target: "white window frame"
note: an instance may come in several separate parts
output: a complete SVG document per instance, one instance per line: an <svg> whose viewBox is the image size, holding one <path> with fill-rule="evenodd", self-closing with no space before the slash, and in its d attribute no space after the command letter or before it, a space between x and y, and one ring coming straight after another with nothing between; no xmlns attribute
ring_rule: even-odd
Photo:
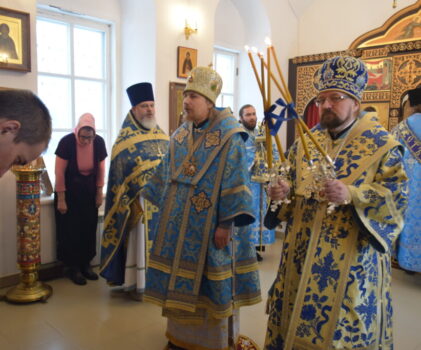
<svg viewBox="0 0 421 350"><path fill-rule="evenodd" d="M219 46L214 46L213 63L213 69L218 70L216 63L216 54L229 56L234 58L234 68L232 72L234 83L234 89L232 93L221 93L221 98L224 102L224 96L232 96L233 102L233 106L230 106L235 114L238 109L238 72L239 52L231 49Z"/></svg>
<svg viewBox="0 0 421 350"><path fill-rule="evenodd" d="M100 82L104 84L104 113L103 128L97 130L104 138L106 144L107 150L110 150L115 132L114 131L115 126L113 122L115 94L113 92L113 77L112 73L113 69L112 46L112 24L108 22L71 12L70 13L60 10L55 10L43 5L39 5L37 13L36 20L40 19L70 25L70 74L65 74L37 71L37 76L57 77L70 79L71 89L71 128L53 128L53 132L60 132L71 133L80 116L75 115L75 80L83 80L96 82ZM75 75L73 37L73 27L85 28L104 32L104 39L105 51L104 64L105 70L103 79L80 77ZM55 178L53 165L51 161L46 164L49 176L54 182ZM56 150L49 150L53 154ZM107 157L108 164L110 157Z"/></svg>

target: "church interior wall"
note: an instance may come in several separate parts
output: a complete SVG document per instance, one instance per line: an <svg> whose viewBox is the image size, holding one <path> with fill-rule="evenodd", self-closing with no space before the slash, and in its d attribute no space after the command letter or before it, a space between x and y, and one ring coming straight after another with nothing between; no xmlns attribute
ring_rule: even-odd
<svg viewBox="0 0 421 350"><path fill-rule="evenodd" d="M16 205L15 176L9 170L0 180L0 261L0 276L4 276L17 272L16 261ZM0 86L5 87L28 89L36 91L37 87L36 64L36 56L34 53L36 48L35 39L35 24L36 2L33 0L0 0L0 6L30 13L31 58L32 71L28 73L22 73L9 70L0 70Z"/></svg>
<svg viewBox="0 0 421 350"><path fill-rule="evenodd" d="M392 7L392 1L376 0L364 1L366 0L355 0L351 1L343 0L318 0L311 3L303 12L299 19L298 50L297 56L344 50L359 36L369 31L382 26L387 19L400 10L415 3L415 0L398 0L396 9Z"/></svg>
<svg viewBox="0 0 421 350"><path fill-rule="evenodd" d="M132 83L144 80L153 82L155 90L158 123L168 132L169 81L186 82L176 75L177 46L198 48L198 65L207 65L212 62L213 45L227 46L240 52L239 105L252 102L259 106L260 96L247 57L243 49L245 44L259 46L260 51L264 49L264 36L269 35L277 50L279 60L284 74L288 72L288 59L296 56L322 52L344 50L358 36L381 25L394 13L411 4L415 0L399 0L397 9L392 9L392 1L376 0L357 0L351 1L339 0L305 0L307 6L298 12L293 0L260 0L231 0L232 4L222 4L227 10L223 19L224 11L218 11L218 7L223 0L199 0L195 1L175 0L105 0L100 2L91 0L0 0L0 6L31 13L31 55L32 71L28 73L0 70L0 86L37 90L35 24L38 4L50 4L107 21L114 27L114 58L115 63L114 82L115 106L113 106L115 134L130 107L124 89ZM9 171L0 180L0 277L17 273L16 259L15 176ZM45 202L42 209L41 225L42 263L55 261L54 215L51 200ZM186 40L183 33L184 20L183 9L194 4L198 32ZM236 25L233 29L225 27L230 23ZM236 17L228 17L234 13Z"/></svg>

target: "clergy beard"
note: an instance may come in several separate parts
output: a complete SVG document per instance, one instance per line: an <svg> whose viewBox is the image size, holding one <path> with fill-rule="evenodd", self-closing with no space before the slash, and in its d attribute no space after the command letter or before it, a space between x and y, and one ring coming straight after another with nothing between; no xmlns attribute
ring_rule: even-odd
<svg viewBox="0 0 421 350"><path fill-rule="evenodd" d="M246 122L245 120L241 120L241 122L246 129L252 131L256 128L256 126L257 122Z"/></svg>
<svg viewBox="0 0 421 350"><path fill-rule="evenodd" d="M156 126L156 121L153 119L143 119L140 123L143 127L150 130L151 129L155 128Z"/></svg>
<svg viewBox="0 0 421 350"><path fill-rule="evenodd" d="M335 129L342 125L343 121L341 120L337 114L330 110L324 110L321 116L320 122L320 126L324 129L326 129L330 130Z"/></svg>

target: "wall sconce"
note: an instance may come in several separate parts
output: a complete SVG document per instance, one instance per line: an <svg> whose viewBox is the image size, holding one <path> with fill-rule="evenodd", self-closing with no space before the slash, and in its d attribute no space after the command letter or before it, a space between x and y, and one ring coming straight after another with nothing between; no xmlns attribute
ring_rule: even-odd
<svg viewBox="0 0 421 350"><path fill-rule="evenodd" d="M185 23L184 32L186 40L188 40L191 34L197 34L198 31L197 26L197 22L196 24L196 28L194 29L190 26L186 18Z"/></svg>

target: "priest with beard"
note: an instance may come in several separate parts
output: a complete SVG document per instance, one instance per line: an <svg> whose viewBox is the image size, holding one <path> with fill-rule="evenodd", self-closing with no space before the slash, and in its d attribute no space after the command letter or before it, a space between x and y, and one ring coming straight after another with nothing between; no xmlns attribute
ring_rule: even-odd
<svg viewBox="0 0 421 350"><path fill-rule="evenodd" d="M132 106L124 121L119 134L113 146L108 181L104 219L104 229L102 241L100 275L105 278L110 285L115 287L112 291L112 296L128 296L137 301L142 301L145 284L145 272L149 249L153 239L151 231L156 222L157 208L140 196L140 192L151 176L167 151L169 138L156 123L155 112L155 104L152 86L149 82L134 84L127 89L127 93Z"/></svg>
<svg viewBox="0 0 421 350"><path fill-rule="evenodd" d="M256 254L258 262L264 259L258 251L265 251L265 245L274 243L275 239L275 230L266 228L263 223L265 214L268 206L266 191L265 187L267 186L269 178L267 165L262 168L261 164L265 157L264 142L258 142L257 139L265 140L264 129L257 127L257 119L255 107L250 104L246 104L239 109L240 122L250 137L245 142L246 147L247 163L250 176L250 189L252 193L254 214L256 218L255 222L249 225L238 228L240 235L247 235L252 243L256 248ZM273 153L274 159L278 159L278 154L273 146Z"/></svg>
<svg viewBox="0 0 421 350"><path fill-rule="evenodd" d="M331 161L323 157L310 139L306 137L310 157L318 171L309 167L301 140L297 140L290 148L288 158L291 165L291 172L288 180L279 180L277 184L269 186L268 195L274 200L290 198L292 202L282 204L277 212L268 211L266 218L269 226L280 221L288 221L279 270L269 293L267 308L269 318L264 350L321 349L393 349L392 320L393 313L391 293L391 250L403 226L408 197L407 178L402 160L403 148L381 125L376 117L361 110L361 103L368 78L367 70L363 61L349 56L338 56L327 60L316 75L315 85L318 89L316 101L322 121L312 130L314 138L330 157ZM335 178L324 176L322 170L333 164ZM316 180L318 187L312 186Z"/></svg>

